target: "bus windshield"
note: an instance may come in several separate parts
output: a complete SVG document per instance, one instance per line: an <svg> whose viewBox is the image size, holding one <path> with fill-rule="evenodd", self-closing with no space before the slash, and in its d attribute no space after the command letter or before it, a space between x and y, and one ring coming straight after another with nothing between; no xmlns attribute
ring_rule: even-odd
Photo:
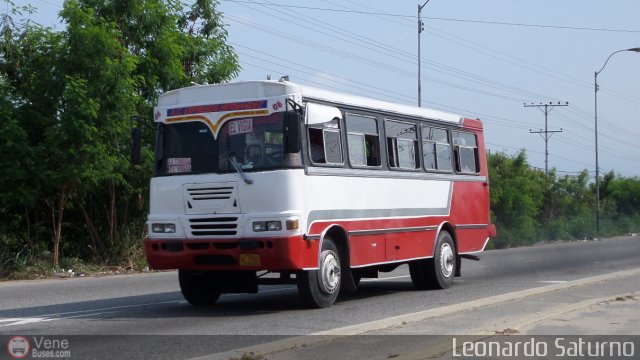
<svg viewBox="0 0 640 360"><path fill-rule="evenodd" d="M234 162L244 171L250 171L274 169L284 167L284 113L275 113L268 116L260 117L249 117L230 120L223 125L215 139L209 126L202 121L181 122L165 124L160 124L157 131L155 176L159 176L231 172L235 171Z"/></svg>

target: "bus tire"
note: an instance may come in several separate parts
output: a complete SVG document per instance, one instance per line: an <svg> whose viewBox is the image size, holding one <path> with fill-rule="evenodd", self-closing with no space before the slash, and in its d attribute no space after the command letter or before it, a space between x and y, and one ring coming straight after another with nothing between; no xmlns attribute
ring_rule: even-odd
<svg viewBox="0 0 640 360"><path fill-rule="evenodd" d="M191 304L197 306L209 306L216 303L221 294L221 288L216 279L215 273L210 271L198 271L178 270L180 288L184 298Z"/></svg>
<svg viewBox="0 0 640 360"><path fill-rule="evenodd" d="M453 239L449 232L443 230L438 236L435 246L433 258L416 261L409 264L411 279L415 286L419 289L444 289L452 285L455 273L457 258Z"/></svg>
<svg viewBox="0 0 640 360"><path fill-rule="evenodd" d="M330 238L325 237L322 244L322 250L320 254L320 270L302 271L297 275L297 284L298 290L305 304L311 307L318 308L326 308L332 306L335 302L340 291L341 281L341 265L339 253L335 244Z"/></svg>

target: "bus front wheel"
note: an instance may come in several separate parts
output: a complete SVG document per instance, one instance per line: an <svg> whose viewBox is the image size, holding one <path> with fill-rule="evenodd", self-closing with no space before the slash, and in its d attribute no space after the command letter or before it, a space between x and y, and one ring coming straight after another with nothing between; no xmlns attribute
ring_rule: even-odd
<svg viewBox="0 0 640 360"><path fill-rule="evenodd" d="M334 304L339 293L341 284L341 266L339 253L335 244L330 238L324 238L322 245L322 250L320 256L320 266L318 270L302 271L297 275L297 284L299 292L304 302L310 307L323 308L329 307Z"/></svg>
<svg viewBox="0 0 640 360"><path fill-rule="evenodd" d="M215 304L221 294L220 285L214 272L208 271L197 271L179 270L178 272L181 291L184 297L190 304L198 306L207 306Z"/></svg>
<svg viewBox="0 0 640 360"><path fill-rule="evenodd" d="M447 288L452 284L454 279L457 260L453 238L448 231L442 231L438 236L435 246L434 254L433 258L416 261L409 264L411 279L415 286L420 289L443 289Z"/></svg>

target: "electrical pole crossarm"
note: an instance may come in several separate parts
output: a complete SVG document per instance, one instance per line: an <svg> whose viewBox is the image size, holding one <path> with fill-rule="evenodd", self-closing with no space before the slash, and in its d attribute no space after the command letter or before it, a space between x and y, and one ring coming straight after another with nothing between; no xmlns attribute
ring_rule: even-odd
<svg viewBox="0 0 640 360"><path fill-rule="evenodd" d="M558 130L548 130L548 114L554 107L559 106L567 106L570 104L567 102L563 103L559 102L555 103L555 104L551 102L547 104L539 103L541 104L524 104L524 107L536 107L543 111L545 118L545 126L544 130L534 131L530 129L530 133L540 134L545 142L545 174L548 174L548 157L549 153L548 148L548 143L550 139L554 133L564 132L562 129Z"/></svg>

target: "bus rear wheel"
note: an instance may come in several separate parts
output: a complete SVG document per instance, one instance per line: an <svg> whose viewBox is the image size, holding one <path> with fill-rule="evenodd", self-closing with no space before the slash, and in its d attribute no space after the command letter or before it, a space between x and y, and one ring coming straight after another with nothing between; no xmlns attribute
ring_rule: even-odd
<svg viewBox="0 0 640 360"><path fill-rule="evenodd" d="M415 286L419 289L443 289L447 288L452 284L454 279L457 259L453 239L450 233L446 231L442 231L438 236L435 246L434 254L433 258L416 261L409 264L411 279Z"/></svg>
<svg viewBox="0 0 640 360"><path fill-rule="evenodd" d="M324 238L322 245L322 250L320 256L320 266L318 270L304 271L297 274L297 285L300 295L307 306L318 308L324 308L329 307L334 304L339 293L342 279L339 253L335 244L330 238Z"/></svg>
<svg viewBox="0 0 640 360"><path fill-rule="evenodd" d="M197 271L179 270L178 272L181 291L184 297L190 304L198 306L209 306L216 303L221 294L221 287L215 272L209 271Z"/></svg>

